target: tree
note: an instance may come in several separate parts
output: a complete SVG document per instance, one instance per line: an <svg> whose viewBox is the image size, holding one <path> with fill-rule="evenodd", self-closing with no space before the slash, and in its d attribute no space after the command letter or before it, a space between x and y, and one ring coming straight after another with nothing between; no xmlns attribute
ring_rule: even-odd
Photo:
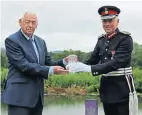
<svg viewBox="0 0 142 115"><path fill-rule="evenodd" d="M132 66L137 67L138 67L142 68L142 46L136 43L134 43L134 50L132 56Z"/></svg>
<svg viewBox="0 0 142 115"><path fill-rule="evenodd" d="M80 61L82 62L86 60L87 58L88 60L88 58L91 53L91 52L86 53L79 50L74 51L74 50L71 49L69 50L60 51L50 52L50 54L53 60L57 60L62 59L67 56L73 54L77 55L79 60ZM132 65L133 67L137 67L142 68L142 45L140 45L136 43L134 43L134 50L132 56ZM8 66L8 60L6 55L5 50L4 48L1 48L1 67L7 68Z"/></svg>
<svg viewBox="0 0 142 115"><path fill-rule="evenodd" d="M8 66L8 60L6 54L6 52L4 48L1 48L1 55L0 53L1 57L1 67L3 68L7 68Z"/></svg>

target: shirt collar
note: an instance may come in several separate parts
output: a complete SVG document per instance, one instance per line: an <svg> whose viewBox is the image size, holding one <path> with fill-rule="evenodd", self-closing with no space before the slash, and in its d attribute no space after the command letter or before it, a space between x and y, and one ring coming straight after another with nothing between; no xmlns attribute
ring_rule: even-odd
<svg viewBox="0 0 142 115"><path fill-rule="evenodd" d="M22 35L23 34L27 40L31 39L31 38L26 35L22 30L21 28ZM33 33L32 38L33 41L34 39L34 35Z"/></svg>

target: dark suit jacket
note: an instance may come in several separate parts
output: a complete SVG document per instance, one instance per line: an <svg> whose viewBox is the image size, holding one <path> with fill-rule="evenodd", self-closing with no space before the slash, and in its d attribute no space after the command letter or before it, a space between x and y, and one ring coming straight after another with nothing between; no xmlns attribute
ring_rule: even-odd
<svg viewBox="0 0 142 115"><path fill-rule="evenodd" d="M19 31L11 35L5 40L6 52L8 58L9 64L8 68L9 70L7 77L7 80L5 88L2 94L2 100L4 103L13 105L29 107L34 107L36 104L39 98L40 95L43 103L44 91L44 79L46 79L48 78L49 66L59 65L64 67L62 59L56 62L52 61L47 51L46 45L44 41L40 38L36 36L35 37L35 41L39 54L39 64L35 53L35 52L32 45L24 36L21 32L20 29Z"/></svg>

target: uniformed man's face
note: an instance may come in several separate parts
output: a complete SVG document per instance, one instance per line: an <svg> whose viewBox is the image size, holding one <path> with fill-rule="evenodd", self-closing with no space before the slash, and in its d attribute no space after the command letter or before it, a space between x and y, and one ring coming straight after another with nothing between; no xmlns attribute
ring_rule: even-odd
<svg viewBox="0 0 142 115"><path fill-rule="evenodd" d="M35 14L30 13L26 13L23 18L19 20L19 23L23 32L28 36L31 37L37 27L37 18Z"/></svg>
<svg viewBox="0 0 142 115"><path fill-rule="evenodd" d="M106 33L109 34L113 33L117 28L119 21L120 20L116 17L112 19L108 19L102 20L103 27Z"/></svg>

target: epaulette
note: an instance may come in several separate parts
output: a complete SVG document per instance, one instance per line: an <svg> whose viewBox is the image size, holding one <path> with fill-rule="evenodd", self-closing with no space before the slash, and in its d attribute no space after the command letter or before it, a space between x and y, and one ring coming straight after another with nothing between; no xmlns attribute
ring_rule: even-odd
<svg viewBox="0 0 142 115"><path fill-rule="evenodd" d="M120 33L127 35L131 36L130 35L132 34L126 31L120 31Z"/></svg>
<svg viewBox="0 0 142 115"><path fill-rule="evenodd" d="M105 36L105 34L103 34L99 36L98 39L99 39Z"/></svg>

